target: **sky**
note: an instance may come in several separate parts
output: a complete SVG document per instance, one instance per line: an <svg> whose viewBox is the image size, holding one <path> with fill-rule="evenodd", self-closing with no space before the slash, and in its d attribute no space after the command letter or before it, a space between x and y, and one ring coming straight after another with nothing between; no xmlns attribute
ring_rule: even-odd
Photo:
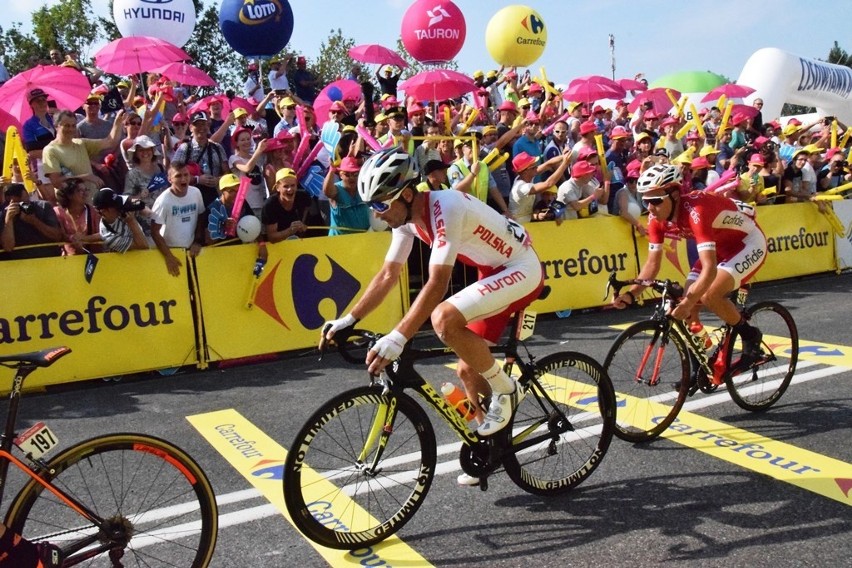
<svg viewBox="0 0 852 568"><path fill-rule="evenodd" d="M615 78L626 78L642 72L649 81L670 73L695 70L709 70L735 80L751 54L762 47L775 47L801 56L825 59L835 40L847 51L852 51L848 30L850 0L824 0L805 5L801 0L700 0L680 1L642 0L635 2L604 0L581 2L574 0L531 0L524 3L539 12L549 32L544 54L531 66L534 76L543 65L551 82L565 83L576 77L593 74L611 76L609 33L615 36ZM399 35L402 18L412 0L290 0L295 22L289 47L311 57L315 56L331 30L339 28L357 44L374 42L393 48ZM496 68L485 46L485 30L490 18L501 8L522 2L507 0L453 0L465 16L467 31L465 43L456 58L460 70L469 73ZM52 4L57 0L8 0L0 14L0 25L5 29L14 21L29 23L31 10L41 5ZM91 0L96 15L108 15L108 0ZM219 4L219 0L204 0L206 6Z"/></svg>

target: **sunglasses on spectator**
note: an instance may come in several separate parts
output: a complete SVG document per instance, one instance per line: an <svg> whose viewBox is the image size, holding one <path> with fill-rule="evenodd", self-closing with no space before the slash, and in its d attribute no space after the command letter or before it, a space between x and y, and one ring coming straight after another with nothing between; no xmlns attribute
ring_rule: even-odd
<svg viewBox="0 0 852 568"><path fill-rule="evenodd" d="M378 213L383 213L389 210L392 203L400 197L403 191L399 191L397 194L390 199L385 201L370 201L369 205L372 210Z"/></svg>
<svg viewBox="0 0 852 568"><path fill-rule="evenodd" d="M668 198L667 194L666 196L656 197L642 197L643 201L646 205L650 205L659 206Z"/></svg>
<svg viewBox="0 0 852 568"><path fill-rule="evenodd" d="M286 105L288 106L284 106L284 108L290 110L294 110L296 109L296 105Z"/></svg>

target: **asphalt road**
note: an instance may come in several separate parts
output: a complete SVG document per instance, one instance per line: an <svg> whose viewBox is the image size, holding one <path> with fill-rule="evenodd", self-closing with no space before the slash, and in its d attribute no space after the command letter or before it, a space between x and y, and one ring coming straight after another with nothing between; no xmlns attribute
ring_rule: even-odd
<svg viewBox="0 0 852 568"><path fill-rule="evenodd" d="M273 479L282 456L274 455L236 465L250 472L246 478L186 418L231 409L286 449L309 414L332 394L366 383L366 372L331 355L319 364L313 356L165 377L147 375L116 382L98 381L25 397L21 425L44 419L65 444L106 432L137 431L165 437L190 452L206 471L220 500L221 527L213 566L329 566L356 565L515 566L647 566L652 564L782 566L843 566L852 558L852 492L844 480L852 477L852 388L852 340L849 335L851 274L807 278L755 287L750 298L779 300L794 313L801 339L846 348L818 347L824 353L836 353L837 364L815 363L800 370L784 397L767 413L749 413L736 406L724 392L709 396L698 393L684 409L719 424L730 433L748 432L763 440L783 443L788 450L832 458L823 484L840 484L840 499L751 470L740 454L733 463L667 438L636 446L615 439L600 467L582 486L563 496L545 499L521 492L504 474L493 478L488 492L456 486L458 467L455 453L439 455L440 471L422 508L399 535L406 551L382 549L324 556L298 533L272 502L248 481L259 477L280 496L280 482ZM530 346L537 355L568 348L586 353L601 361L618 331L611 326L647 317L647 310L576 313L565 319L541 318ZM448 429L435 422L439 445L456 441ZM430 368L436 383L452 375L438 364Z"/></svg>

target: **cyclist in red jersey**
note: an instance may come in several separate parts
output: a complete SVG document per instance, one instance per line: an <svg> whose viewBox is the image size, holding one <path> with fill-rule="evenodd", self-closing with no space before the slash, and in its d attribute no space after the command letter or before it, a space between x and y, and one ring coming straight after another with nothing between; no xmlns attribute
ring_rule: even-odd
<svg viewBox="0 0 852 568"><path fill-rule="evenodd" d="M675 318L693 321L697 319L700 302L726 322L734 327L743 340L743 365L747 365L758 357L762 333L748 323L728 296L734 290L754 276L766 258L767 248L765 235L754 220L754 207L707 192L682 193L681 176L676 167L667 165L656 165L644 172L638 183L638 190L650 213L648 223L649 255L637 279L654 279L659 272L663 255L663 242L666 235L696 239L699 258L687 277L684 296L670 314ZM635 285L612 301L619 310L634 302L645 287Z"/></svg>
<svg viewBox="0 0 852 568"><path fill-rule="evenodd" d="M478 403L480 396L492 396L477 433L490 436L508 426L522 394L515 381L506 374L490 352L488 342L496 343L512 314L533 302L544 286L540 261L523 226L468 195L454 190L418 192L414 186L419 180L416 162L399 147L377 152L366 161L359 174L358 189L363 201L368 203L375 214L393 229L391 244L382 267L350 313L323 326L321 341L330 340L336 332L352 326L381 303L396 285L415 238L421 239L431 247L428 279L403 319L368 352L366 362L370 373L376 375L400 355L405 344L430 317L438 337L460 357L458 373L472 402ZM479 268L480 280L444 300L453 266L456 260Z"/></svg>

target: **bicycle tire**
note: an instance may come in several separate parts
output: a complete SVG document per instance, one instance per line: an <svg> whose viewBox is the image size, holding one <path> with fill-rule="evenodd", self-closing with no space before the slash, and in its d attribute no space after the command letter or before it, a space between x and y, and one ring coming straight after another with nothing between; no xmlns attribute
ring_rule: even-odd
<svg viewBox="0 0 852 568"><path fill-rule="evenodd" d="M775 302L760 302L746 309L746 316L750 324L761 330L763 337L761 348L762 356L758 365L746 372L738 374L726 373L725 381L731 397L738 406L748 411L763 411L775 404L785 392L793 378L797 366L799 345L797 328L792 316L786 308ZM742 352L742 341L733 330L730 345L726 355L727 369L733 369Z"/></svg>
<svg viewBox="0 0 852 568"><path fill-rule="evenodd" d="M342 393L328 401L311 416L300 430L291 446L285 463L283 488L286 507L294 524L305 536L326 547L347 550L370 546L392 536L411 519L420 507L432 483L437 458L434 430L424 410L407 394L399 393L383 396L378 387L362 387ZM357 462L370 436L371 428L377 416L384 416L388 405L395 403L396 415L377 471L369 472ZM369 464L379 444L373 442L364 463Z"/></svg>
<svg viewBox="0 0 852 568"><path fill-rule="evenodd" d="M681 337L671 329L666 332L666 324L647 319L631 325L616 338L607 355L603 366L618 394L615 428L615 435L622 440L635 443L647 442L657 437L668 428L678 415L688 394L691 368L687 347ZM654 365L659 362L658 382L652 386L648 381L652 374ZM635 379L644 357L645 363L642 372L642 380ZM676 390L674 386L679 382L680 388Z"/></svg>
<svg viewBox="0 0 852 568"><path fill-rule="evenodd" d="M93 438L72 446L53 458L40 476L110 523L109 530L115 530L117 539L126 539L126 544L115 547L123 566L176 566L202 568L209 566L217 540L218 512L214 493L207 477L195 461L181 449L167 441L151 436L129 433L116 433ZM69 546L87 536L99 533L101 543L115 541L31 478L11 503L5 519L6 526L32 542L49 542L60 547L67 555L63 565L114 566L107 551L89 559L90 549L68 553Z"/></svg>
<svg viewBox="0 0 852 568"><path fill-rule="evenodd" d="M599 363L587 355L571 352L560 352L545 357L536 363L538 380L547 393L546 399L540 387L533 382L527 384L525 396L515 412L512 425L512 444L518 444L548 428L555 432L553 436L519 452L506 454L503 459L504 468L515 484L529 493L547 495L563 493L576 487L592 474L604 457L612 439L615 417L615 395L608 377ZM573 428L560 434L556 430L559 426L555 414L548 406L547 398L553 401L569 420Z"/></svg>

